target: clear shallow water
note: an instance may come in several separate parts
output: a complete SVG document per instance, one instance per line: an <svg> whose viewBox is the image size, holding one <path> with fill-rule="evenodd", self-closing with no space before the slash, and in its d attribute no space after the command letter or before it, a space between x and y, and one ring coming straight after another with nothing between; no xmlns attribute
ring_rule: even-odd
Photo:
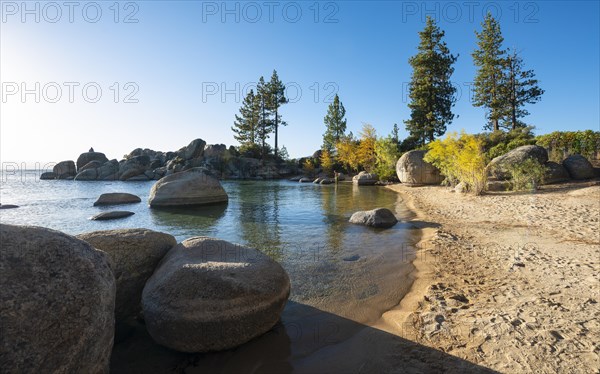
<svg viewBox="0 0 600 374"><path fill-rule="evenodd" d="M193 236L210 236L260 249L281 263L289 274L292 282L292 299L366 323L375 319L384 311L397 304L410 286L408 274L412 269L413 245L416 241L414 230L404 222L386 231L348 224L348 219L353 212L381 207L390 208L401 219L410 216L396 193L380 187L359 187L347 184L325 186L285 181L224 181L223 185L230 198L229 204L191 209L157 210L148 208L147 202L150 189L154 182L103 182L43 181L30 177L3 176L0 186L0 203L20 205L18 209L0 210L0 222L14 224L44 226L72 234L108 229L142 227L172 234L180 241ZM94 207L93 203L101 193L128 192L141 197L143 203L110 207ZM125 219L110 221L90 221L90 217L100 212L110 210L130 210L136 214Z"/></svg>

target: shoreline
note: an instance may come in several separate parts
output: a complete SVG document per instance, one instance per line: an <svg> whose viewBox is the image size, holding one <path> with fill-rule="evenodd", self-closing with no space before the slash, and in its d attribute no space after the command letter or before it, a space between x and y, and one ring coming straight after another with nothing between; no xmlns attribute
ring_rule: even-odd
<svg viewBox="0 0 600 374"><path fill-rule="evenodd" d="M486 368L501 372L531 372L550 373L558 371L581 373L592 372L600 366L600 345L596 342L600 336L600 260L600 180L543 186L537 193L492 193L478 197L457 193L440 186L407 187L398 184L386 187L400 195L409 209L414 212L423 232L414 261L413 284L398 306L383 315L376 327Z"/></svg>
<svg viewBox="0 0 600 374"><path fill-rule="evenodd" d="M400 184L385 185L386 189L396 192L400 195L405 206L414 215L409 222L419 230L418 242L415 245L415 257L411 262L414 268L408 275L412 279L412 283L407 292L396 306L383 313L380 318L372 327L409 339L415 338L416 331L411 320L412 315L417 309L427 290L433 281L433 268L429 262L422 260L425 258L436 232L436 228L425 224L427 217L426 212L416 206L415 198L407 192L405 187Z"/></svg>

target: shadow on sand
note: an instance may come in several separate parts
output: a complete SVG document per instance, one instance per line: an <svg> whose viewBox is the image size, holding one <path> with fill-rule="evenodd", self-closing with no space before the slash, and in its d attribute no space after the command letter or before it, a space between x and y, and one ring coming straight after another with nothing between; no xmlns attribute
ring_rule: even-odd
<svg viewBox="0 0 600 374"><path fill-rule="evenodd" d="M293 372L306 373L471 373L495 373L490 370L472 363L414 342L306 305L289 301L283 313L281 321L269 332L237 348L221 352L201 354L187 354L173 351L155 344L142 324L138 324L131 335L114 346L111 361L111 373L289 373Z"/></svg>

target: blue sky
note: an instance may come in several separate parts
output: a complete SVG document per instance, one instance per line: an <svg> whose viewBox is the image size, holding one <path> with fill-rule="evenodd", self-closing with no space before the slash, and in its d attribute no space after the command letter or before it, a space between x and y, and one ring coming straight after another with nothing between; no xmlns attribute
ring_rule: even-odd
<svg viewBox="0 0 600 374"><path fill-rule="evenodd" d="M0 109L1 161L42 162L74 159L91 146L115 159L139 146L160 150L174 150L199 137L210 143L235 144L230 128L243 96L243 90L276 68L293 101L280 111L289 125L281 130L279 144L285 145L293 158L310 154L320 146L324 129L323 118L333 93L338 93L347 110L348 128L357 134L364 122L374 125L380 135L387 135L396 122L406 137L403 121L409 117L405 91L411 72L407 59L415 53L426 14L436 17L452 53L459 54L453 77L461 95L453 111L458 115L448 131L480 132L484 124L484 111L470 105L468 89L475 72L470 55L476 44L474 32L488 9L499 18L506 45L521 51L526 67L534 69L545 93L541 102L528 108L532 114L524 120L536 126L538 133L565 130L599 129L600 118L599 35L600 13L598 1L568 2L555 1L533 2L415 2L411 1L265 2L138 1L134 2L75 2L71 9L61 3L27 2L25 10L22 2L1 1L2 17L0 28L0 77L3 95ZM23 88L39 93L39 104L33 92L22 96Z"/></svg>

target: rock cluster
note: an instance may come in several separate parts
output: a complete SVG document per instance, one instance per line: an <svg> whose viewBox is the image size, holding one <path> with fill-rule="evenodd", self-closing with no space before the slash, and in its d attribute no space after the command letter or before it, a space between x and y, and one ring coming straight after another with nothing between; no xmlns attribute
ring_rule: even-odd
<svg viewBox="0 0 600 374"><path fill-rule="evenodd" d="M114 339L127 339L122 333L132 326L142 315L149 333L157 343L182 352L204 352L233 348L269 331L277 323L290 293L290 278L280 265L257 250L206 237L196 237L177 244L174 236L145 229L129 229L91 232L74 237L45 228L0 224L0 240L3 254L0 258L0 323L2 329L0 344L0 366L13 372L107 373Z"/></svg>
<svg viewBox="0 0 600 374"><path fill-rule="evenodd" d="M203 167L220 176L233 179L270 179L288 177L297 171L286 165L280 165L274 162L262 162L257 159L242 157L238 157L236 152L222 144L207 145L203 139L195 139L186 146L174 152L164 152L138 148L127 154L120 162L116 159L109 160L104 153L92 151L82 153L78 158L76 163L72 161L64 161L57 164L51 172L43 173L40 178L45 180L56 179L74 179L78 181L110 180L133 181L140 181L157 180L168 175L198 167Z"/></svg>
<svg viewBox="0 0 600 374"><path fill-rule="evenodd" d="M548 161L548 154L545 148L535 145L526 145L514 149L505 154L493 159L487 166L489 179L488 190L506 190L506 183L496 183L499 182L509 181L511 177L509 170L511 166L520 164L529 159L535 160L545 168L545 173L544 184L550 184L564 182L571 179L580 180L594 178L596 174L592 164L584 157L580 155L571 155L564 159L560 164L552 161Z"/></svg>

